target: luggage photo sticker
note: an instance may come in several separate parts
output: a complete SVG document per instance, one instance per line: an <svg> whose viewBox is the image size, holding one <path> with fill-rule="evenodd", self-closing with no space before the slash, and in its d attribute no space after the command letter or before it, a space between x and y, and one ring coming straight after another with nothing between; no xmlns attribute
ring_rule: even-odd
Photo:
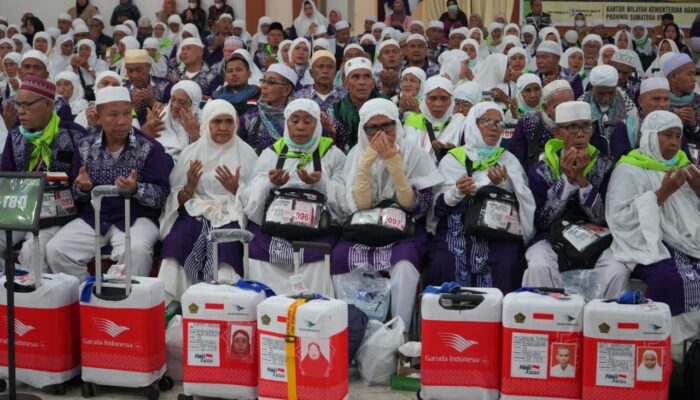
<svg viewBox="0 0 700 400"><path fill-rule="evenodd" d="M253 362L254 351L253 350L253 342L254 334L253 327L249 325L244 325L233 323L229 323L228 328L225 334L226 348L226 357L229 359L235 359L244 362Z"/></svg>
<svg viewBox="0 0 700 400"><path fill-rule="evenodd" d="M636 380L642 382L661 382L663 379L663 348L657 347L645 347L641 346L637 348L637 371Z"/></svg>
<svg viewBox="0 0 700 400"><path fill-rule="evenodd" d="M317 338L300 338L300 347L299 349L301 357L300 366L301 372L304 376L317 377L326 377L330 376L331 362L332 357L329 339Z"/></svg>
<svg viewBox="0 0 700 400"><path fill-rule="evenodd" d="M551 347L550 374L551 377L564 378L576 378L576 344L560 343L552 343Z"/></svg>

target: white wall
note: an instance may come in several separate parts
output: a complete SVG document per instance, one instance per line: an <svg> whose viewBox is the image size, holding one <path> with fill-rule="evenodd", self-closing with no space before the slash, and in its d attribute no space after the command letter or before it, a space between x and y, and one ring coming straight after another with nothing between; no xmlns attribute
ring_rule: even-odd
<svg viewBox="0 0 700 400"><path fill-rule="evenodd" d="M63 13L75 5L75 0L0 0L0 15L9 18L9 22L18 24L22 15L27 11L32 11L34 15L41 19L46 28L57 25L57 18L60 13ZM134 0L134 4L138 6L142 16L150 17L153 24L156 20L155 14L162 8L162 0ZM101 13L105 18L106 32L111 32L111 26L109 26L109 22L114 6L118 4L118 0L90 0L90 3L98 7ZM228 0L227 3L231 5L237 18L245 19L245 0ZM177 0L178 9L181 13L187 6L187 0ZM214 2L214 0L202 0L202 6L206 11ZM255 31L255 27L247 27L248 31ZM274 3L286 2L287 0L278 0Z"/></svg>

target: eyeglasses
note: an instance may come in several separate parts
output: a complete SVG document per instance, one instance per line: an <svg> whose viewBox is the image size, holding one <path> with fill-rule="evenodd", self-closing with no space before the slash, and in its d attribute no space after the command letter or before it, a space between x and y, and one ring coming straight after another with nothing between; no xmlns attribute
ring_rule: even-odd
<svg viewBox="0 0 700 400"><path fill-rule="evenodd" d="M500 120L495 120L487 118L479 118L481 119L477 119L477 123L489 129L495 127L499 130L503 130L505 126L504 122Z"/></svg>
<svg viewBox="0 0 700 400"><path fill-rule="evenodd" d="M288 84L284 82L281 82L266 78L261 78L260 81L261 86L264 85L279 85L283 86Z"/></svg>
<svg viewBox="0 0 700 400"><path fill-rule="evenodd" d="M583 125L578 125L558 126L561 128L567 131L569 134L574 135L578 134L581 130L584 134L589 134L593 133L595 127L591 124L581 124Z"/></svg>
<svg viewBox="0 0 700 400"><path fill-rule="evenodd" d="M396 124L396 122L394 121L390 121L383 124L375 125L364 125L364 128L365 132L368 136L372 136L376 134L376 133L380 131L387 132L391 132L394 128Z"/></svg>
<svg viewBox="0 0 700 400"><path fill-rule="evenodd" d="M40 98L36 100L28 103L21 103L14 101L13 104L14 108L18 111L22 108L26 110L33 106L35 104L42 100L44 100L44 98Z"/></svg>

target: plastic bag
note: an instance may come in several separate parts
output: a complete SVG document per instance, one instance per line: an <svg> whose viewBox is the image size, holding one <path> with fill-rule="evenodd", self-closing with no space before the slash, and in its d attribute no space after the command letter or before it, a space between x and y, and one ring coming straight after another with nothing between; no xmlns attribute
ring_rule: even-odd
<svg viewBox="0 0 700 400"><path fill-rule="evenodd" d="M368 316L369 319L384 322L388 313L390 302L390 293L391 285L390 280L381 276L378 272L365 268L358 268L346 275L340 283L336 295L338 299L354 305Z"/></svg>
<svg viewBox="0 0 700 400"><path fill-rule="evenodd" d="M594 299L604 298L606 288L604 284L606 282L600 282L598 274L595 269L576 269L561 273L562 288L564 288L567 294L578 294L588 301Z"/></svg>
<svg viewBox="0 0 700 400"><path fill-rule="evenodd" d="M398 348L404 344L404 323L400 317L395 317L372 333L367 336L357 353L356 358L360 375L364 383L368 385L385 385L389 384L391 375L395 373L396 369Z"/></svg>
<svg viewBox="0 0 700 400"><path fill-rule="evenodd" d="M177 381L182 381L183 377L183 340L182 315L175 315L167 326L166 333L166 351L167 359L166 363L168 376Z"/></svg>

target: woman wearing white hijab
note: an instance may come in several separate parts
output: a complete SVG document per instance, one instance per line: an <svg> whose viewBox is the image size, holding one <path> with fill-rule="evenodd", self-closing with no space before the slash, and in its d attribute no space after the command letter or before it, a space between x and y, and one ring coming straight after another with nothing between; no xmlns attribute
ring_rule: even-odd
<svg viewBox="0 0 700 400"><path fill-rule="evenodd" d="M308 72L310 65L311 46L309 41L303 37L298 37L292 41L288 51L288 57L290 65L295 71L297 73L298 81L297 86L301 85L303 87L309 85L313 85L313 80Z"/></svg>
<svg viewBox="0 0 700 400"><path fill-rule="evenodd" d="M60 35L56 41L56 45L54 50L49 58L49 64L48 68L50 76L54 77L62 71L64 71L70 67L70 62L73 55L73 40L71 35Z"/></svg>
<svg viewBox="0 0 700 400"><path fill-rule="evenodd" d="M86 109L88 105L87 101L84 97L84 91L80 83L79 76L70 71L64 71L59 73L53 78L56 83L57 93L60 95L69 103L71 111L74 117L78 114Z"/></svg>
<svg viewBox="0 0 700 400"><path fill-rule="evenodd" d="M392 97L392 102L398 106L402 115L402 121L406 116L409 111L418 112L419 110L419 103L423 96L426 77L425 71L423 69L416 67L408 67L402 71L401 75L400 90L399 94Z"/></svg>
<svg viewBox="0 0 700 400"><path fill-rule="evenodd" d="M193 133L188 131L183 124L193 118L198 120L200 116L200 112L199 105L202 99L202 91L198 84L190 80L182 80L173 86L171 90L171 96L169 104L164 107L162 119L164 123L164 130L160 132L156 140L163 145L166 153L172 157L175 162L177 162L180 154L189 144L197 140L199 136L199 132ZM185 97L189 100L189 104L185 101Z"/></svg>
<svg viewBox="0 0 700 400"><path fill-rule="evenodd" d="M465 145L450 151L440 164L439 169L445 180L437 191L429 219L429 230L435 234L430 246L428 259L432 260L426 280L429 285L439 285L443 282L457 281L461 286L478 287L497 287L505 294L520 287L525 266L525 246L534 235L534 222L535 202L524 171L518 159L500 146L503 115L499 106L491 101L473 106L463 124L464 129ZM517 241L487 239L464 233L462 216L470 199L477 191L488 186L495 186L515 195L519 204L517 229L522 235L522 239ZM467 163L471 164L473 171L467 174Z"/></svg>
<svg viewBox="0 0 700 400"><path fill-rule="evenodd" d="M18 72L21 61L21 55L16 52L10 52L4 56L2 60L3 68L3 79L0 79L0 98L6 99L14 95L21 85L21 80Z"/></svg>
<svg viewBox="0 0 700 400"><path fill-rule="evenodd" d="M504 25L498 22L493 22L488 25L487 30L489 35L486 41L492 53L496 52L498 47L500 46L504 36L503 33L503 29Z"/></svg>
<svg viewBox="0 0 700 400"><path fill-rule="evenodd" d="M680 53L677 44L672 40L668 39L664 39L658 44L657 56L655 60L651 63L645 74L645 78L656 77L666 77L662 70L663 63L662 58L665 54L674 53Z"/></svg>
<svg viewBox="0 0 700 400"><path fill-rule="evenodd" d="M647 297L669 305L673 316L672 339L675 344L696 335L700 312L697 307L700 302L700 213L700 173L681 149L683 123L677 115L667 111L654 111L645 118L641 128L640 146L621 158L611 177L608 188L605 217L613 236L612 252L615 259L625 264L632 272L632 276L642 280L647 284Z"/></svg>
<svg viewBox="0 0 700 400"><path fill-rule="evenodd" d="M251 44L252 38L246 29L246 24L245 20L241 19L236 19L233 23L233 29L240 29L241 31L240 37L244 43L247 48L251 48Z"/></svg>
<svg viewBox="0 0 700 400"><path fill-rule="evenodd" d="M419 106L420 112L409 112L404 123L404 133L406 142L412 143L426 151L437 165L449 150L462 144L462 123L464 117L460 114L453 114L454 106L453 92L454 88L450 80L440 76L434 76L427 79L424 88L424 94Z"/></svg>
<svg viewBox="0 0 700 400"><path fill-rule="evenodd" d="M520 117L526 113L531 112L538 112L542 110L541 104L542 94L542 86L541 81L538 76L530 73L527 73L520 76L517 81L515 87L515 96L509 107L508 111L505 113L504 122L507 124L515 124Z"/></svg>
<svg viewBox="0 0 700 400"><path fill-rule="evenodd" d="M537 38L536 28L532 25L525 25L522 29L521 38L522 42L525 46L526 50L531 57L534 57L535 53Z"/></svg>
<svg viewBox="0 0 700 400"><path fill-rule="evenodd" d="M181 35L183 26L181 17L176 14L170 16L167 21L168 29L168 37L171 41L176 48L181 40ZM178 26L175 31L172 27L172 25ZM172 51L168 56L172 58Z"/></svg>
<svg viewBox="0 0 700 400"><path fill-rule="evenodd" d="M611 44L607 44L603 46L602 46L600 50L599 51L598 66L604 65L608 64L614 53L618 50L617 46Z"/></svg>
<svg viewBox="0 0 700 400"><path fill-rule="evenodd" d="M347 177L345 206L349 212L366 211L376 207L385 200L392 200L402 207L408 217L419 219L427 213L432 203L433 188L443 180L429 155L422 149L404 139L404 134L396 106L388 100L377 98L366 102L359 110L358 144L349 152L343 174ZM423 224L419 222L412 236L382 247L375 247L346 240L340 240L333 250L333 263L331 268L335 285L339 284L347 273L361 266L377 271L388 271L391 279L391 315L402 317L407 331L410 325L419 277L418 268L426 251L427 233Z"/></svg>
<svg viewBox="0 0 700 400"><path fill-rule="evenodd" d="M634 50L642 57L649 57L654 56L654 47L651 41L648 37L648 31L645 25L640 22L632 24L632 35L631 40L633 44Z"/></svg>
<svg viewBox="0 0 700 400"><path fill-rule="evenodd" d="M148 51L151 62L151 76L159 78L165 78L168 72L168 68L167 61L166 57L161 54L158 38L150 37L144 40L143 43L142 48Z"/></svg>
<svg viewBox="0 0 700 400"><path fill-rule="evenodd" d="M277 62L283 64L290 66L291 65L291 61L289 57L289 49L291 48L292 40L285 39L280 43L278 47L277 58Z"/></svg>
<svg viewBox="0 0 700 400"><path fill-rule="evenodd" d="M258 19L257 32L253 36L251 40L251 51L254 55L254 53L262 48L261 44L268 42L266 38L267 34L263 28L264 25L267 25L267 30L273 22L271 18L266 16L264 16Z"/></svg>
<svg viewBox="0 0 700 400"><path fill-rule="evenodd" d="M81 76L87 87L94 86L96 75L104 71L108 70L107 65L105 61L97 58L95 43L92 39L82 39L76 44L77 50L77 59L82 61L84 59L86 63L79 65L74 65L72 60L70 69L78 75Z"/></svg>
<svg viewBox="0 0 700 400"><path fill-rule="evenodd" d="M32 49L42 51L40 52L44 53L49 59L52 53L52 47L53 39L49 33L41 31L43 32L38 32L34 35L32 43Z"/></svg>
<svg viewBox="0 0 700 400"><path fill-rule="evenodd" d="M587 76L583 67L584 61L584 53L582 49L577 47L569 47L564 53L561 58L559 63L562 68L566 68L578 73L583 79Z"/></svg>
<svg viewBox="0 0 700 400"><path fill-rule="evenodd" d="M158 47L163 57L167 59L171 55L173 47L175 46L175 42L170 36L169 29L167 25L161 22L156 22L158 23L154 24L153 36L158 42Z"/></svg>
<svg viewBox="0 0 700 400"><path fill-rule="evenodd" d="M127 36L122 38L118 46L121 56L110 66L110 70L117 72L123 79L127 79L126 70L125 57L126 51L140 48L140 44L136 38L132 36Z"/></svg>
<svg viewBox="0 0 700 400"><path fill-rule="evenodd" d="M479 28L470 28L469 31L469 38L473 39L477 41L479 45L479 53L481 58L486 58L491 52L488 43L484 39L484 35L483 31Z"/></svg>
<svg viewBox="0 0 700 400"><path fill-rule="evenodd" d="M28 43L26 37L22 34L17 34L13 35L11 39L15 42L16 51L21 54L23 54L30 50L31 50L31 48Z"/></svg>
<svg viewBox="0 0 700 400"><path fill-rule="evenodd" d="M462 50L455 49L446 51L441 54L438 59L438 63L440 64L439 76L445 77L451 81L453 85L456 85L463 81L467 81L474 78L474 71L468 67L469 57L468 53Z"/></svg>
<svg viewBox="0 0 700 400"><path fill-rule="evenodd" d="M636 381L641 382L661 382L663 379L663 369L659 366L660 362L657 351L649 349L643 352L641 361L637 360L639 363L636 376Z"/></svg>
<svg viewBox="0 0 700 400"><path fill-rule="evenodd" d="M237 136L238 117L232 105L222 100L211 100L202 111L201 139L184 149L170 176L171 191L160 221L160 237L163 242L162 261L158 278L164 281L167 299L178 301L189 285L198 281L210 280L218 269L219 280L231 283L243 275L243 249L240 243L218 244L219 265L213 265L211 242L207 239L211 229L245 229L247 220L243 212L243 206L239 199L250 179L256 158L254 150Z"/></svg>
<svg viewBox="0 0 700 400"><path fill-rule="evenodd" d="M291 37L311 37L315 34L317 34L316 29L320 26L329 26L329 21L325 16L317 10L314 1L306 0L302 3L302 7L298 16L294 21L293 27L296 34Z"/></svg>
<svg viewBox="0 0 700 400"><path fill-rule="evenodd" d="M614 43L618 49L625 49L630 51L627 54L633 58L634 66L638 76L640 77L644 75L644 71L639 55L634 50L632 35L627 31L622 30L616 33L614 37Z"/></svg>
<svg viewBox="0 0 700 400"><path fill-rule="evenodd" d="M265 212L265 205L272 189L310 189L324 194L333 223L340 223L346 214L343 208L345 196L345 187L343 171L345 156L333 143L331 139L322 136L321 111L317 103L308 99L298 99L289 103L284 111L285 119L284 136L262 152L255 166L252 180L242 199L245 207L245 213L250 221L248 229L256 235L250 245L250 269L247 278L264 282L278 294L293 294L290 278L294 273L292 243L286 239L263 233L261 228ZM333 296L333 289L329 273L323 266L323 254L318 250L305 249L299 270L305 285L312 293L320 293L326 296ZM337 233L330 232L313 240L334 246L338 238ZM313 153L318 153L320 160L320 172L314 167ZM280 159L284 160L281 168L277 168Z"/></svg>
<svg viewBox="0 0 700 400"><path fill-rule="evenodd" d="M478 68L483 59L484 54L481 53L481 49L478 41L470 38L463 41L460 45L461 50L467 53L468 57L468 66L475 75L478 70Z"/></svg>
<svg viewBox="0 0 700 400"><path fill-rule="evenodd" d="M540 42L542 42L548 40L552 40L552 38L547 38L550 34L554 35L555 39L555 41L561 45L561 38L559 32L556 28L552 27L546 27L540 30L538 35Z"/></svg>

